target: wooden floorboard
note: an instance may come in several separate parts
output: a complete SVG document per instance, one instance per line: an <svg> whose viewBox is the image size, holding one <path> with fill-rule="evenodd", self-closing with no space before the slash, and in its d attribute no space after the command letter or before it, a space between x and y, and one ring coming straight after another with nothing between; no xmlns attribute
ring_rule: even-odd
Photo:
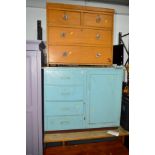
<svg viewBox="0 0 155 155"><path fill-rule="evenodd" d="M50 147L46 148L44 152L44 155L129 155L128 149L119 141L113 141L109 142L102 142L94 143L84 144L64 146Z"/></svg>

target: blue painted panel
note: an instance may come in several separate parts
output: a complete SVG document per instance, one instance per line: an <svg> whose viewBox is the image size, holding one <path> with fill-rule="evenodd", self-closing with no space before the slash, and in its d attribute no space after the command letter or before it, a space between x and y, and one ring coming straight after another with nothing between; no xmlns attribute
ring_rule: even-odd
<svg viewBox="0 0 155 155"><path fill-rule="evenodd" d="M45 115L48 116L68 115L83 115L84 111L83 112L84 108L83 106L84 106L83 102L45 102Z"/></svg>
<svg viewBox="0 0 155 155"><path fill-rule="evenodd" d="M122 89L122 80L123 74L119 70L115 70L113 74L111 73L106 73L105 75L104 70L99 73L95 73L95 72L89 74L89 92L90 90L89 97L89 121L90 127L100 127L115 126L119 126L120 122L121 99Z"/></svg>
<svg viewBox="0 0 155 155"><path fill-rule="evenodd" d="M57 101L55 100L59 101L66 100L64 101L69 100L83 100L83 88L82 84L81 86L76 85L78 86L59 86L49 85L45 85L44 89L45 93L44 98L45 96L45 101Z"/></svg>
<svg viewBox="0 0 155 155"><path fill-rule="evenodd" d="M45 107L44 105L45 121L45 131L54 130L58 130L90 128L107 127L119 126L120 122L121 98L122 93L122 89L123 69L95 67L88 68L84 67L51 67L44 69L44 101Z"/></svg>
<svg viewBox="0 0 155 155"><path fill-rule="evenodd" d="M61 117L57 116L55 117L45 117L45 131L56 130L60 130L75 129L79 129L84 128L84 117L82 116L59 116Z"/></svg>

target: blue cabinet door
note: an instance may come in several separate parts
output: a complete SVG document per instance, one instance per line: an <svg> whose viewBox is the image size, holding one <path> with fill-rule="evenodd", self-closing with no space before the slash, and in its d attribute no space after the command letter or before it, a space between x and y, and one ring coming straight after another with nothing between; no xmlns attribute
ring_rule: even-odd
<svg viewBox="0 0 155 155"><path fill-rule="evenodd" d="M118 70L112 70L102 69L104 70L94 71L90 71L88 75L88 102L89 102L87 111L88 111L89 118L88 123L89 123L89 127L93 128L96 127L108 127L119 126L120 122L121 99L122 89L122 80L123 74L122 70L116 69Z"/></svg>

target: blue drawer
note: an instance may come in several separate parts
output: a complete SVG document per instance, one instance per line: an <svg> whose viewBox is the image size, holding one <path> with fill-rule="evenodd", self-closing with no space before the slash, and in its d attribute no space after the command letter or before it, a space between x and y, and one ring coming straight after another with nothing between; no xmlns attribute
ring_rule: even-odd
<svg viewBox="0 0 155 155"><path fill-rule="evenodd" d="M84 112L84 103L82 102L46 102L45 105L45 116L57 116L61 115L59 116L64 115L82 115Z"/></svg>
<svg viewBox="0 0 155 155"><path fill-rule="evenodd" d="M74 100L83 100L84 97L82 96L84 96L83 87L82 85L72 86L68 85L70 86L61 86L49 85L45 85L44 90L44 95L45 101L59 101Z"/></svg>
<svg viewBox="0 0 155 155"><path fill-rule="evenodd" d="M79 129L84 128L84 117L82 116L59 116L55 117L45 117L45 131L56 130L60 130L75 129Z"/></svg>
<svg viewBox="0 0 155 155"><path fill-rule="evenodd" d="M50 68L44 71L44 84L47 85L53 85L51 84L56 85L83 85L83 72L79 70L79 71L74 70L58 69L59 70L51 69Z"/></svg>

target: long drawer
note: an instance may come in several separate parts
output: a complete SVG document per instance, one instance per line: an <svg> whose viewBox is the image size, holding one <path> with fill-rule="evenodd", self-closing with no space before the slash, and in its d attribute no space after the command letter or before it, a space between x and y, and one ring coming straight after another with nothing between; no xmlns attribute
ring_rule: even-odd
<svg viewBox="0 0 155 155"><path fill-rule="evenodd" d="M81 129L85 127L84 124L84 117L82 116L54 116L52 117L45 117L45 131L56 130L65 130L70 129L68 130L73 129Z"/></svg>
<svg viewBox="0 0 155 155"><path fill-rule="evenodd" d="M60 70L56 69L58 68L50 70L50 68L46 68L45 70L44 68L44 85L54 85L61 86L59 85L64 86L72 85L76 86L74 85L79 85L83 86L84 80L84 75L83 71L78 70L74 70L70 71L71 70L66 70L66 68Z"/></svg>
<svg viewBox="0 0 155 155"><path fill-rule="evenodd" d="M61 102L56 101L54 102L45 102L45 116L57 116L72 115L83 115L84 111L84 102L71 101Z"/></svg>
<svg viewBox="0 0 155 155"><path fill-rule="evenodd" d="M74 86L69 86L53 85L45 85L44 90L45 93L44 97L46 101L61 101L76 100L83 100L84 92L83 87L82 85Z"/></svg>
<svg viewBox="0 0 155 155"><path fill-rule="evenodd" d="M111 48L100 47L80 46L49 46L49 53L48 58L50 63L67 64L102 64L111 65L112 63L112 52Z"/></svg>
<svg viewBox="0 0 155 155"><path fill-rule="evenodd" d="M55 45L56 44L62 44L60 45L67 44L91 44L102 45L107 47L111 46L112 40L112 32L110 30L92 29L73 28L49 27L48 30L49 28L48 40L49 44Z"/></svg>

